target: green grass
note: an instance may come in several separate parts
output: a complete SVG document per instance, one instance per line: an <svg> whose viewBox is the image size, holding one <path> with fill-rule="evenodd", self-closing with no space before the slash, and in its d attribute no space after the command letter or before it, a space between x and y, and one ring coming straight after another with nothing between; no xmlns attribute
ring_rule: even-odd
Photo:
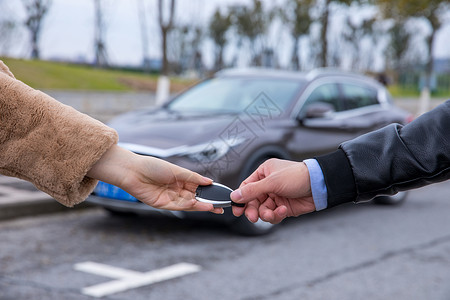
<svg viewBox="0 0 450 300"><path fill-rule="evenodd" d="M10 69L16 78L37 89L48 90L54 89L65 90L135 91L155 91L157 83L157 75L153 74L146 74L132 71L101 69L83 65L34 60L26 60L0 57ZM414 87L408 87L397 85L390 85L389 90L393 97L420 97L420 91ZM183 90L193 84L196 81L173 77L171 80L171 92L177 92ZM432 93L432 97L450 97L450 92L442 90Z"/></svg>
<svg viewBox="0 0 450 300"><path fill-rule="evenodd" d="M0 58L10 69L17 79L22 81L32 87L38 89L82 90L100 90L121 91L142 90L153 91L156 89L157 75L140 73L131 71L100 69L88 66L35 60L28 60L5 58ZM193 82L175 78L171 80L174 89L182 89L191 84Z"/></svg>
<svg viewBox="0 0 450 300"><path fill-rule="evenodd" d="M393 97L416 97L420 96L420 92L417 88L411 87L405 87L398 85L389 85L388 88L389 91Z"/></svg>
<svg viewBox="0 0 450 300"><path fill-rule="evenodd" d="M389 91L394 98L399 97L397 98L412 97L420 97L420 92L417 87L411 87L396 85L391 85L387 87ZM432 98L445 98L450 96L450 91L442 89L437 91L433 91L431 95Z"/></svg>

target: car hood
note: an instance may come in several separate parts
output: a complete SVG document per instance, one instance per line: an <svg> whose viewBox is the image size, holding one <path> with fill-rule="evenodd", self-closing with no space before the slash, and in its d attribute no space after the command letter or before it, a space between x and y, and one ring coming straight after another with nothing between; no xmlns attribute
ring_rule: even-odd
<svg viewBox="0 0 450 300"><path fill-rule="evenodd" d="M168 150L184 146L190 146L207 143L214 140L221 138L223 133L237 118L237 114L233 113L213 113L215 114L184 113L172 112L164 109L133 112L120 116L112 120L108 125L117 130L119 137L119 143L132 150L139 152L146 152L135 149L137 145L155 149Z"/></svg>

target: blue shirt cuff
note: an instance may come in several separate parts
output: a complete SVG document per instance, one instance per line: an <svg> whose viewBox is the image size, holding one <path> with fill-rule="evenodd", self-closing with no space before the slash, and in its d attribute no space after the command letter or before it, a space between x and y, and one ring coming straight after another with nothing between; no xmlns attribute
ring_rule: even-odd
<svg viewBox="0 0 450 300"><path fill-rule="evenodd" d="M327 190L324 179L323 173L316 159L308 159L303 161L306 165L308 169L310 177L311 187L312 194L315 206L317 211L327 208Z"/></svg>

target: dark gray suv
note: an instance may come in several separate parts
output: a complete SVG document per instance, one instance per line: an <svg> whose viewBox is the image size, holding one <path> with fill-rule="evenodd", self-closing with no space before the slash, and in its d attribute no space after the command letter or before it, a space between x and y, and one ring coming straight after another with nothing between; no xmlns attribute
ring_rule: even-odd
<svg viewBox="0 0 450 300"><path fill-rule="evenodd" d="M234 188L264 161L270 158L280 158L298 161L335 150L342 142L394 122L404 124L412 120L410 114L394 106L388 91L375 80L361 75L334 70L320 69L305 73L260 69L231 69L219 72L213 77L198 84L178 95L160 107L128 113L118 117L109 124L118 131L121 146L137 153L161 158L209 177L218 182ZM156 212L176 217L211 218L229 223L232 228L244 234L264 234L272 228L271 224L260 221L255 224L248 222L245 217L235 218L228 208L222 217L208 213L162 211L149 207L118 188L105 183L100 183L88 201L102 206L114 213L143 212ZM402 202L406 193L400 193L396 196L375 199L376 201L390 204Z"/></svg>

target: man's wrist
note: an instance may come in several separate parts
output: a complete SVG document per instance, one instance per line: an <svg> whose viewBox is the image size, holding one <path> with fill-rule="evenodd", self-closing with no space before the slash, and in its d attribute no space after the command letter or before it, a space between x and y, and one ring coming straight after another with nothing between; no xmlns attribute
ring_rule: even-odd
<svg viewBox="0 0 450 300"><path fill-rule="evenodd" d="M327 200L327 189L325 183L323 174L319 164L318 164L317 160L313 159L308 159L303 161L305 164L307 166L310 178L311 190L316 210L317 211L325 209L328 205Z"/></svg>

